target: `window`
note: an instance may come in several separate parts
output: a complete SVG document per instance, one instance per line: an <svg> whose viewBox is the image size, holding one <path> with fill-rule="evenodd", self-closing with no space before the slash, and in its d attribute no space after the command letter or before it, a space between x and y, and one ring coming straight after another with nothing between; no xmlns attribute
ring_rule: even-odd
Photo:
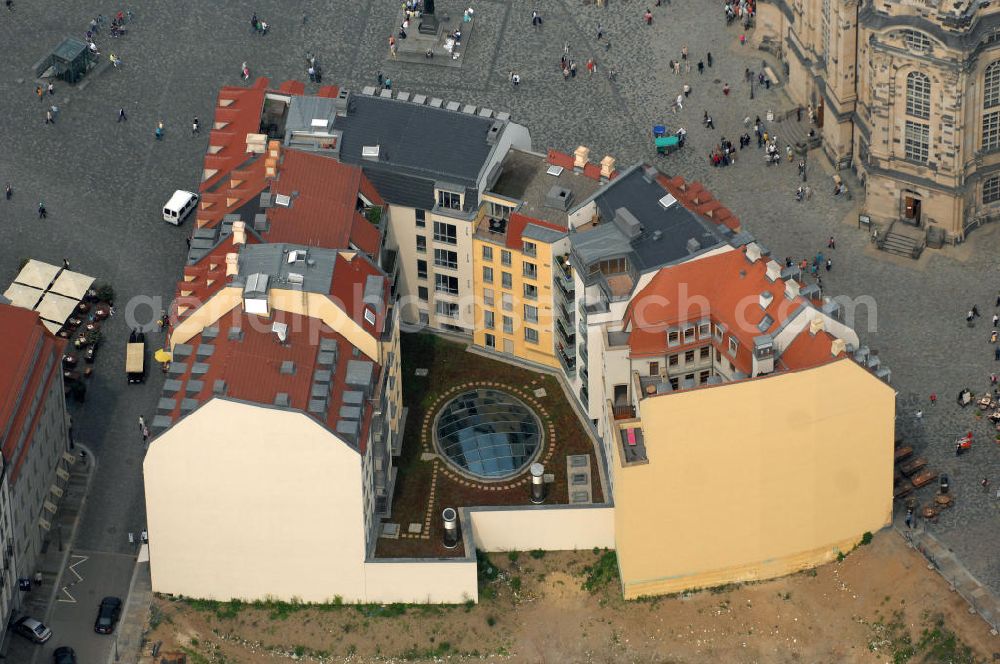
<svg viewBox="0 0 1000 664"><path fill-rule="evenodd" d="M513 209L512 207L491 201L489 203L489 214L491 218L502 220L508 220Z"/></svg>
<svg viewBox="0 0 1000 664"><path fill-rule="evenodd" d="M527 278L533 279L537 279L537 268L535 264L528 262L523 262L523 276Z"/></svg>
<svg viewBox="0 0 1000 664"><path fill-rule="evenodd" d="M537 255L537 247L534 242L523 241L523 253L528 256L532 256L533 257Z"/></svg>
<svg viewBox="0 0 1000 664"><path fill-rule="evenodd" d="M983 106L986 110L1000 105L1000 60L991 64L986 68L984 76L984 102Z"/></svg>
<svg viewBox="0 0 1000 664"><path fill-rule="evenodd" d="M668 345L677 345L679 342L679 331L675 330L670 330L668 333Z"/></svg>
<svg viewBox="0 0 1000 664"><path fill-rule="evenodd" d="M659 362L649 362L649 369L648 374L651 376L658 376L659 372Z"/></svg>
<svg viewBox="0 0 1000 664"><path fill-rule="evenodd" d="M821 28L822 48L821 56L824 66L829 65L831 38L831 32L830 28L832 20L831 17L831 0L822 0Z"/></svg>
<svg viewBox="0 0 1000 664"><path fill-rule="evenodd" d="M503 329L504 333L511 334L513 331L513 321L512 317L508 316L503 316L502 320L503 322Z"/></svg>
<svg viewBox="0 0 1000 664"><path fill-rule="evenodd" d="M1000 148L1000 110L983 114L982 141L982 151L988 151Z"/></svg>
<svg viewBox="0 0 1000 664"><path fill-rule="evenodd" d="M426 253L427 248L426 243L426 236L416 236L416 249L418 253Z"/></svg>
<svg viewBox="0 0 1000 664"><path fill-rule="evenodd" d="M907 120L905 124L905 158L920 162L926 162L929 157L929 125L918 123Z"/></svg>
<svg viewBox="0 0 1000 664"><path fill-rule="evenodd" d="M677 354L674 354L669 356L668 361L670 367L674 367L678 365L678 361L679 357Z"/></svg>
<svg viewBox="0 0 1000 664"><path fill-rule="evenodd" d="M427 260L418 259L417 264L417 273L418 278L425 279L427 278Z"/></svg>
<svg viewBox="0 0 1000 664"><path fill-rule="evenodd" d="M715 351L715 361L717 362L721 362L722 358L721 352L717 349Z"/></svg>
<svg viewBox="0 0 1000 664"><path fill-rule="evenodd" d="M538 308L534 306L528 305L524 305L524 321L531 323L538 323Z"/></svg>
<svg viewBox="0 0 1000 664"><path fill-rule="evenodd" d="M494 293L493 289L487 288L483 288L483 301L485 306L494 306Z"/></svg>
<svg viewBox="0 0 1000 664"><path fill-rule="evenodd" d="M502 287L508 289L512 288L512 277L511 273L507 272L502 272Z"/></svg>
<svg viewBox="0 0 1000 664"><path fill-rule="evenodd" d="M483 260L488 261L493 261L493 247L483 245L482 250L482 256Z"/></svg>
<svg viewBox="0 0 1000 664"><path fill-rule="evenodd" d="M425 325L429 324L429 316L427 312L421 311L418 315L418 320L420 325Z"/></svg>
<svg viewBox="0 0 1000 664"><path fill-rule="evenodd" d="M436 292L446 293L453 295L457 295L459 290L458 283L458 278L454 276L442 274L435 274L435 288Z"/></svg>
<svg viewBox="0 0 1000 664"><path fill-rule="evenodd" d="M429 296L428 293L428 288L425 286L418 286L418 298L423 301L427 301Z"/></svg>
<svg viewBox="0 0 1000 664"><path fill-rule="evenodd" d="M710 359L711 355L710 351L710 347L706 346L699 349L699 359L704 360Z"/></svg>
<svg viewBox="0 0 1000 664"><path fill-rule="evenodd" d="M457 231L455 225L436 221L434 223L434 240L440 242L454 245L457 244Z"/></svg>
<svg viewBox="0 0 1000 664"><path fill-rule="evenodd" d="M486 347L492 348L496 348L496 339L494 335L487 333L484 340Z"/></svg>
<svg viewBox="0 0 1000 664"><path fill-rule="evenodd" d="M507 250L501 250L501 261L503 266L511 266L511 252Z"/></svg>
<svg viewBox="0 0 1000 664"><path fill-rule="evenodd" d="M457 252L441 249L435 249L434 252L435 259L434 261L436 266L452 269L457 269Z"/></svg>
<svg viewBox="0 0 1000 664"><path fill-rule="evenodd" d="M504 311L513 311L513 301L512 294L508 293L502 293L502 307Z"/></svg>
<svg viewBox="0 0 1000 664"><path fill-rule="evenodd" d="M679 379L677 378L671 378L669 382L673 391L677 391L679 388Z"/></svg>
<svg viewBox="0 0 1000 664"><path fill-rule="evenodd" d="M985 180L983 186L982 200L984 204L988 203L992 203L1000 200L1000 176L994 176Z"/></svg>
<svg viewBox="0 0 1000 664"><path fill-rule="evenodd" d="M931 50L931 43L927 35L918 31L907 29L903 31L903 40L906 47L916 51L925 52Z"/></svg>
<svg viewBox="0 0 1000 664"><path fill-rule="evenodd" d="M723 337L723 328L719 325L715 325L714 330L714 336L715 340L721 342Z"/></svg>
<svg viewBox="0 0 1000 664"><path fill-rule="evenodd" d="M685 352L684 357L685 363L693 363L695 356L695 350L689 350Z"/></svg>
<svg viewBox="0 0 1000 664"><path fill-rule="evenodd" d="M698 327L698 335L699 339L705 339L709 337L711 332L709 323L701 323Z"/></svg>
<svg viewBox="0 0 1000 664"><path fill-rule="evenodd" d="M489 267L483 267L483 282L487 284L493 284L493 268Z"/></svg>
<svg viewBox="0 0 1000 664"><path fill-rule="evenodd" d="M686 374L684 377L685 381L694 381L695 375L694 373L689 373L691 374Z"/></svg>
<svg viewBox="0 0 1000 664"><path fill-rule="evenodd" d="M906 84L906 114L923 119L929 118L930 112L930 104L931 86L929 76L920 72L912 72L907 75Z"/></svg>
<svg viewBox="0 0 1000 664"><path fill-rule="evenodd" d="M734 364L730 361L729 360L728 365L730 373L734 373L735 372L735 368Z"/></svg>
<svg viewBox="0 0 1000 664"><path fill-rule="evenodd" d="M737 352L738 348L738 342L734 337L730 337L728 341L728 351L730 355L735 356Z"/></svg>
<svg viewBox="0 0 1000 664"><path fill-rule="evenodd" d="M710 376L710 371L705 371L699 372L699 384L706 384Z"/></svg>
<svg viewBox="0 0 1000 664"><path fill-rule="evenodd" d="M495 325L495 316L494 312L490 311L484 311L484 327L487 329L494 329Z"/></svg>
<svg viewBox="0 0 1000 664"><path fill-rule="evenodd" d="M422 228L426 226L426 220L425 211L421 209L417 209L415 212L416 227Z"/></svg>
<svg viewBox="0 0 1000 664"><path fill-rule="evenodd" d="M538 295L538 291L537 287L531 284L524 284L523 286L525 298L532 300L537 300Z"/></svg>
<svg viewBox="0 0 1000 664"><path fill-rule="evenodd" d="M684 329L684 342L687 343L694 341L695 337L695 329L693 326L689 326Z"/></svg>
<svg viewBox="0 0 1000 664"><path fill-rule="evenodd" d="M529 343L536 344L538 343L538 333L536 329L526 327L524 330L524 336L525 340Z"/></svg>
<svg viewBox="0 0 1000 664"><path fill-rule="evenodd" d="M436 301L436 311L439 315L452 318L457 318L459 314L459 306L457 303L444 301L438 300L440 301Z"/></svg>
<svg viewBox="0 0 1000 664"><path fill-rule="evenodd" d="M437 201L439 207L456 210L461 209L461 194L447 191L439 190Z"/></svg>

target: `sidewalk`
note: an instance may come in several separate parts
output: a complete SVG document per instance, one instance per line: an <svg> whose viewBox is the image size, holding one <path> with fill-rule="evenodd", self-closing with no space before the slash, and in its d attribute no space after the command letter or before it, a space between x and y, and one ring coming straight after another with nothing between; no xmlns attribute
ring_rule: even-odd
<svg viewBox="0 0 1000 664"><path fill-rule="evenodd" d="M65 568L89 489L96 465L94 456L84 445L76 444L76 452L87 451L85 459L75 456L76 462L71 466L57 512L52 520L48 543L35 568L42 573L42 584L23 594L19 612L48 622L60 584L62 572ZM34 662L39 648L24 638L16 638L9 631L3 655L10 662Z"/></svg>
<svg viewBox="0 0 1000 664"><path fill-rule="evenodd" d="M145 651L144 644L145 625L149 612L153 595L147 546L143 546L135 566L124 610L117 631L117 646L108 657L108 664L120 661L134 663L140 662Z"/></svg>

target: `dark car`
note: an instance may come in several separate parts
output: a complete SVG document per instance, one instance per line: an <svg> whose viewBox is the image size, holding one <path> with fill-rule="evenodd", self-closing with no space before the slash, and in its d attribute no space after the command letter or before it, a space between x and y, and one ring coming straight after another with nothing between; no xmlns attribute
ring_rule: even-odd
<svg viewBox="0 0 1000 664"><path fill-rule="evenodd" d="M53 664L77 664L77 659L74 651L72 648L63 646L56 649L53 654Z"/></svg>
<svg viewBox="0 0 1000 664"><path fill-rule="evenodd" d="M30 617L26 616L19 619L14 625L14 631L38 644L44 643L50 639L52 635L51 630L39 621Z"/></svg>
<svg viewBox="0 0 1000 664"><path fill-rule="evenodd" d="M122 600L116 597L106 597L102 599L94 628L95 632L102 634L111 634L120 617L122 605Z"/></svg>

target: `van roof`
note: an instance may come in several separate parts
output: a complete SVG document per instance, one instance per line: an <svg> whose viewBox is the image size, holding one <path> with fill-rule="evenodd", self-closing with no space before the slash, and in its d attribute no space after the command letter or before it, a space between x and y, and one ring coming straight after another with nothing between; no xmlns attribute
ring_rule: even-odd
<svg viewBox="0 0 1000 664"><path fill-rule="evenodd" d="M185 204L190 198L197 195L193 193L185 190L176 190L164 207L171 208L179 208Z"/></svg>

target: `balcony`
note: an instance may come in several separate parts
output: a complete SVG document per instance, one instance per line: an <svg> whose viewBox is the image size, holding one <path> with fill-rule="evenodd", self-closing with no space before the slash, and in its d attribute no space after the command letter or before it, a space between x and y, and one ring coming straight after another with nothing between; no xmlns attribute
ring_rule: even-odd
<svg viewBox="0 0 1000 664"><path fill-rule="evenodd" d="M622 449L622 460L626 466L634 464L643 464L648 463L642 428L638 426L622 427L619 431L619 438Z"/></svg>
<svg viewBox="0 0 1000 664"><path fill-rule="evenodd" d="M613 417L616 420L621 420L634 419L636 416L635 406L628 404L611 405Z"/></svg>
<svg viewBox="0 0 1000 664"><path fill-rule="evenodd" d="M586 344L581 344L579 348L580 355L582 362L587 363L589 359Z"/></svg>
<svg viewBox="0 0 1000 664"><path fill-rule="evenodd" d="M580 320L577 327L577 333L580 337L581 341L586 341L587 335L587 328L586 324L584 320Z"/></svg>
<svg viewBox="0 0 1000 664"><path fill-rule="evenodd" d="M557 352L556 353L565 372L569 376L575 375L576 367L575 348L571 347L568 349L562 345L558 345Z"/></svg>
<svg viewBox="0 0 1000 664"><path fill-rule="evenodd" d="M564 344L570 346L575 346L575 335L572 330L572 327L568 332L565 325L561 319L556 319L556 325Z"/></svg>
<svg viewBox="0 0 1000 664"><path fill-rule="evenodd" d="M553 279L558 287L559 291L566 300L571 301L574 299L575 291L575 286L573 278L566 278L558 274L558 270Z"/></svg>
<svg viewBox="0 0 1000 664"><path fill-rule="evenodd" d="M569 326L573 326L575 323L575 312L571 304L567 304L565 301L558 304L557 311L562 318Z"/></svg>

